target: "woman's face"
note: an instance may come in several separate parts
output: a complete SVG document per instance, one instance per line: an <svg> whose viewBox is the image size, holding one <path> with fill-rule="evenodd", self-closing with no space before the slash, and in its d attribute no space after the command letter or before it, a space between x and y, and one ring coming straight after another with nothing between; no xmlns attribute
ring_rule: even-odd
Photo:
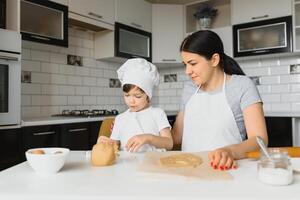
<svg viewBox="0 0 300 200"><path fill-rule="evenodd" d="M143 92L137 87L135 87L128 92L129 93L124 92L124 99L126 104L130 110L132 112L136 112L140 111L149 106L149 103L147 95Z"/></svg>
<svg viewBox="0 0 300 200"><path fill-rule="evenodd" d="M208 60L204 57L197 54L183 51L182 50L181 55L184 63L186 67L185 72L192 80L197 86L207 83L208 81L211 77L216 65L214 59Z"/></svg>

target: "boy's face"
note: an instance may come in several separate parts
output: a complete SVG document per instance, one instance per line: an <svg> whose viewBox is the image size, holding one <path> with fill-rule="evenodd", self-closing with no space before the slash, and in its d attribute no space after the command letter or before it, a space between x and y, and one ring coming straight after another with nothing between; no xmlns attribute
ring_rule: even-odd
<svg viewBox="0 0 300 200"><path fill-rule="evenodd" d="M131 89L128 93L124 92L124 99L126 104L130 110L132 112L136 112L140 111L149 106L149 103L147 95L141 91L138 87L134 87L136 88Z"/></svg>

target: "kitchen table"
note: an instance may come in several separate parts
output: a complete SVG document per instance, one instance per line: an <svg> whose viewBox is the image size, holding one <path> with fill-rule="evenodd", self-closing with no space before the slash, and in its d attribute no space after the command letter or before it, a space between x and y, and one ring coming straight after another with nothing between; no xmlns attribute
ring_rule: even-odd
<svg viewBox="0 0 300 200"><path fill-rule="evenodd" d="M72 151L69 156L63 168L57 174L45 177L37 175L30 167L27 162L25 162L0 172L0 199L3 200L70 200L85 199L83 200L103 199L107 200L114 199L130 200L153 199L214 199L243 199L260 200L273 199L300 200L300 173L294 173L294 181L291 185L285 186L273 186L264 184L258 181L256 177L257 169L257 161L247 159L238 161L239 169L228 171L233 175L233 180L214 181L163 174L143 172L137 169L144 156L143 154L132 154L125 152L121 152L115 165L107 167L91 167L86 151Z"/></svg>

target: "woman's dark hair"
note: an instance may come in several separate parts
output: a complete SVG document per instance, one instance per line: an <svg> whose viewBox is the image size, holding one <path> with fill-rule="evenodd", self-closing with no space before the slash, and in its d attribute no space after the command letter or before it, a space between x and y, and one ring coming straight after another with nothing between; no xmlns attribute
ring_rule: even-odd
<svg viewBox="0 0 300 200"><path fill-rule="evenodd" d="M137 88L143 93L145 93L141 88L133 84L124 84L123 87L123 92L124 92L128 93L129 91L135 88Z"/></svg>
<svg viewBox="0 0 300 200"><path fill-rule="evenodd" d="M203 56L208 60L212 59L213 54L218 53L220 57L220 65L224 70L225 73L230 75L234 74L241 75L245 75L238 63L232 58L228 56L224 53L224 49L222 41L218 35L216 33L209 30L202 30L195 32L185 38L182 43L180 47L180 51L183 51L197 54Z"/></svg>

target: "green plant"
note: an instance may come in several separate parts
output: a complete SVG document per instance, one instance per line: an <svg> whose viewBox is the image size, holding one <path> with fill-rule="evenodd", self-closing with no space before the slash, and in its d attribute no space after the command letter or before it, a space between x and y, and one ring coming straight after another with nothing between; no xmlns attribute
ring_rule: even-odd
<svg viewBox="0 0 300 200"><path fill-rule="evenodd" d="M198 10L193 14L195 18L199 19L202 18L212 18L216 16L218 10L208 5L202 5L204 6L200 6L196 9Z"/></svg>

